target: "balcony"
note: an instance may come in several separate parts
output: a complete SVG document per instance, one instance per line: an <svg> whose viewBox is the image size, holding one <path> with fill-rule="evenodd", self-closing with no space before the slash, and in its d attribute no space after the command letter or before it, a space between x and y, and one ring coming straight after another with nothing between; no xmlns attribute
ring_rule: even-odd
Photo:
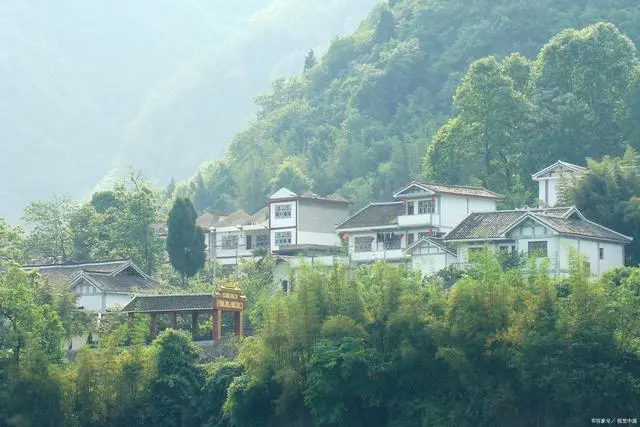
<svg viewBox="0 0 640 427"><path fill-rule="evenodd" d="M404 254L402 249L391 249L387 250L379 250L363 252L354 252L350 254L351 261L356 262L374 262L378 260L396 261L405 260L406 258Z"/></svg>
<svg viewBox="0 0 640 427"><path fill-rule="evenodd" d="M408 215L404 215L398 216L398 225L402 228L406 227L435 226L440 223L440 214L426 214Z"/></svg>

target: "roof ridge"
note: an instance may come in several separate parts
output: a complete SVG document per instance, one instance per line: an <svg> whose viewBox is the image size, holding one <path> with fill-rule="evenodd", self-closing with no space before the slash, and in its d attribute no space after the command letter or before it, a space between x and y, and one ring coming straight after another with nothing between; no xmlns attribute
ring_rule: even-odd
<svg viewBox="0 0 640 427"><path fill-rule="evenodd" d="M105 261L89 261L85 262L71 263L67 262L59 264L33 264L23 265L22 268L31 268L29 267L46 268L48 267L53 268L61 268L59 267L68 268L77 268L89 265L104 265L117 263L128 262L133 261L129 258L124 259Z"/></svg>

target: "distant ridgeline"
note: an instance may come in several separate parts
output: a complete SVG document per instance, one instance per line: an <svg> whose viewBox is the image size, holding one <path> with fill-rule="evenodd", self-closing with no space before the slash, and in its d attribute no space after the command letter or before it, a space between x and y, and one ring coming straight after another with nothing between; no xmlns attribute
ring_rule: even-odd
<svg viewBox="0 0 640 427"><path fill-rule="evenodd" d="M315 61L309 54L304 73L297 78L274 80L271 91L257 98L258 115L233 139L225 160L205 163L191 183L179 183L178 193L194 195L198 210L232 211L240 206L251 212L257 211L267 196L283 186L299 193L310 189L320 194L338 193L353 202L356 210L371 200L388 201L392 191L412 179L422 178L431 182L484 186L505 195L505 208L535 203L536 189L529 176L558 158L583 165L587 156L622 155L626 146L640 142L640 96L637 55L632 43L640 42L640 11L635 0L616 0L609 2L561 0L523 1L421 1L395 0L379 5L351 36L334 40L327 54ZM600 24L580 30L562 30L593 25L603 20L616 26Z"/></svg>

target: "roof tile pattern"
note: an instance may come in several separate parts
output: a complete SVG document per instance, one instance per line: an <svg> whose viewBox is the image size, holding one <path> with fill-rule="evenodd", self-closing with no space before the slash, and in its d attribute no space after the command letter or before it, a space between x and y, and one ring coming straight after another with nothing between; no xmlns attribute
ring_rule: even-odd
<svg viewBox="0 0 640 427"><path fill-rule="evenodd" d="M517 222L527 216L549 226L553 230L561 234L579 236L591 238L610 240L627 243L629 239L599 225L585 220L576 215L578 211L571 207L551 208L472 213L449 233L445 237L445 241L497 239L508 239L505 231Z"/></svg>
<svg viewBox="0 0 640 427"><path fill-rule="evenodd" d="M337 226L337 230L364 227L387 226L397 224L397 217L403 214L405 209L403 202L393 202L389 203L376 203L370 204Z"/></svg>
<svg viewBox="0 0 640 427"><path fill-rule="evenodd" d="M122 312L160 312L188 310L213 310L213 293L208 294L195 294L171 295L137 296L122 308Z"/></svg>

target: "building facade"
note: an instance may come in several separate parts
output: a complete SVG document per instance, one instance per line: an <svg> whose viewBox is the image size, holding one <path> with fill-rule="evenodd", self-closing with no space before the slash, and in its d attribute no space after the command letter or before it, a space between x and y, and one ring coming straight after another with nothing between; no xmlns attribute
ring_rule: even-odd
<svg viewBox="0 0 640 427"><path fill-rule="evenodd" d="M450 232L445 235L443 241L450 247L455 247L458 264L461 268L474 262L474 254L482 251L486 248L496 252L510 253L515 252L548 260L550 271L554 276L566 275L570 268L570 254L572 249L586 257L591 275L597 276L610 269L624 265L625 247L632 239L588 220L574 207L556 207L554 208L524 209L471 214Z"/></svg>
<svg viewBox="0 0 640 427"><path fill-rule="evenodd" d="M122 260L98 262L77 263L69 262L64 264L42 265L33 265L23 266L24 270L37 270L44 279L53 285L60 286L68 286L78 295L77 306L89 311L100 313L104 313L112 309L126 305L136 293L152 293L162 289L161 284L146 274L130 260Z"/></svg>
<svg viewBox="0 0 640 427"><path fill-rule="evenodd" d="M566 162L558 161L557 162L532 175L532 179L539 183L539 197L540 207L554 207L562 200L564 187L572 182L571 181L581 176L586 172L586 168Z"/></svg>
<svg viewBox="0 0 640 427"><path fill-rule="evenodd" d="M349 258L352 263L370 263L380 260L395 263L409 263L414 252L423 248L413 245L424 238L436 239L452 229L471 212L496 211L498 201L504 200L502 196L480 187L427 184L414 181L397 191L393 196L396 201L385 203L372 203L340 223L336 228L348 245ZM421 244L430 244L424 240ZM441 264L434 263L435 268ZM424 265L429 264L426 259Z"/></svg>

